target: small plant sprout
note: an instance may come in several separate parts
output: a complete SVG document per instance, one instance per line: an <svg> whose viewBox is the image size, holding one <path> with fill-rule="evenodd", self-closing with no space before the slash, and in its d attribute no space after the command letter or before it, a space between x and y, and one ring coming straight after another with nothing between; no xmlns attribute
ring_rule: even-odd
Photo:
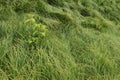
<svg viewBox="0 0 120 80"><path fill-rule="evenodd" d="M46 30L46 25L44 25L40 23L36 23L36 21L33 17L28 19L24 22L26 27L26 29L27 27L29 31L28 32L30 33L28 38L27 41L27 42L31 44L32 43L36 43L42 39L44 36L45 38L46 32L47 28Z"/></svg>

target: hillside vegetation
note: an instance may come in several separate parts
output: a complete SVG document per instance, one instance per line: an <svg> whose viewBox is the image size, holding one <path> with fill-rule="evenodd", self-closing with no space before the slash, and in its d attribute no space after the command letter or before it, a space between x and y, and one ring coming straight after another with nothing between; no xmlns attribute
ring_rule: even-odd
<svg viewBox="0 0 120 80"><path fill-rule="evenodd" d="M120 80L120 0L0 0L0 80Z"/></svg>

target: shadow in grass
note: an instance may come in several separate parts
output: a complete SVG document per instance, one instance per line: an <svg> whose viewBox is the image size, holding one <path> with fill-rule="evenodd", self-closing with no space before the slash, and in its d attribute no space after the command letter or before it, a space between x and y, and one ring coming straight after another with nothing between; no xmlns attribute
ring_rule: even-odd
<svg viewBox="0 0 120 80"><path fill-rule="evenodd" d="M55 12L50 12L50 14L49 12L50 16L56 19L59 19L61 22L66 23L71 23L73 19L71 15L72 14L67 13L63 13Z"/></svg>

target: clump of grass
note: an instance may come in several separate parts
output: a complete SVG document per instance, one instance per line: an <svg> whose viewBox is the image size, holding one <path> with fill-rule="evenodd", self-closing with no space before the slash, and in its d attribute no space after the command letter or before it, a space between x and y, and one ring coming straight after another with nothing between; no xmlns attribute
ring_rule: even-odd
<svg viewBox="0 0 120 80"><path fill-rule="evenodd" d="M47 3L51 5L60 6L64 5L63 4L63 1L65 0L59 1L61 0L46 0Z"/></svg>
<svg viewBox="0 0 120 80"><path fill-rule="evenodd" d="M51 12L50 15L51 17L59 19L61 22L65 23L69 23L73 21L72 15L68 13L61 13L55 12Z"/></svg>
<svg viewBox="0 0 120 80"><path fill-rule="evenodd" d="M108 20L105 20L94 18L95 19L91 18L87 18L87 20L82 21L81 25L86 28L91 28L101 31L106 31L106 30L111 28L113 26L112 22Z"/></svg>
<svg viewBox="0 0 120 80"><path fill-rule="evenodd" d="M80 14L83 16L88 17L86 16L91 16L90 10L89 10L85 8L84 8L80 10Z"/></svg>
<svg viewBox="0 0 120 80"><path fill-rule="evenodd" d="M7 20L16 13L13 12L15 11L13 11L11 6L7 7L8 6L4 7L6 6L0 6L0 14L3 14L1 15L0 16L0 20Z"/></svg>

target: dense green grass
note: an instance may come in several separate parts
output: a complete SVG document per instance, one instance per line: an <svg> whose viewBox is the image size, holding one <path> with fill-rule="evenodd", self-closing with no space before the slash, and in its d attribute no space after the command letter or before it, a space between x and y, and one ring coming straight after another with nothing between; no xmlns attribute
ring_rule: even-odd
<svg viewBox="0 0 120 80"><path fill-rule="evenodd" d="M120 23L120 1L118 0L34 0L0 0L0 80L120 80Z"/></svg>

